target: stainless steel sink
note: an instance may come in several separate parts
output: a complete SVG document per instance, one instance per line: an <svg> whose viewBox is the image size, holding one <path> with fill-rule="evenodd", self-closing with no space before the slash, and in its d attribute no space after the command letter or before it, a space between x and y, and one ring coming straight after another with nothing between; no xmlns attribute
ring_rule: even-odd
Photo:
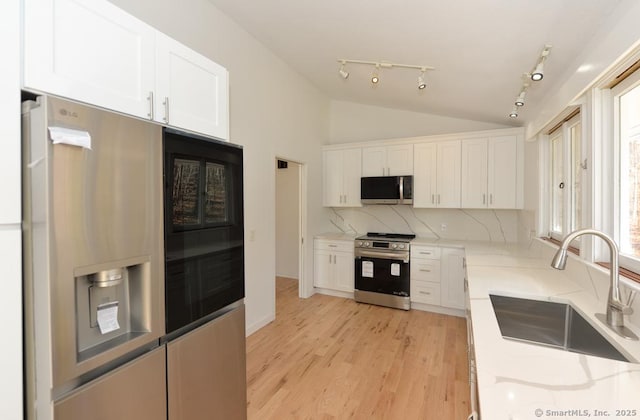
<svg viewBox="0 0 640 420"><path fill-rule="evenodd" d="M612 345L584 318L569 304L519 298L497 295L489 295L503 338L511 339L560 349L567 351L629 362L632 361L623 355Z"/></svg>

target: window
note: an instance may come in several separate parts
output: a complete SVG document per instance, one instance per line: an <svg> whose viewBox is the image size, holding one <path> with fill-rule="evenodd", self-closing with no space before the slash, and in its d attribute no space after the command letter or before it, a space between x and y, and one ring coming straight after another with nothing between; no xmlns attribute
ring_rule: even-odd
<svg viewBox="0 0 640 420"><path fill-rule="evenodd" d="M640 271L640 75L634 74L612 90L614 105L614 136L618 152L616 158L618 163L614 169L617 180L617 208L615 213L619 220L616 234L620 249L622 265L635 271Z"/></svg>
<svg viewBox="0 0 640 420"><path fill-rule="evenodd" d="M548 216L549 224L548 228L550 237L560 240L569 233L583 226L582 215L582 191L584 163L582 157L582 135L580 114L574 111L569 117L555 127L549 135L549 168L548 181L549 201ZM572 245L579 248L579 240Z"/></svg>

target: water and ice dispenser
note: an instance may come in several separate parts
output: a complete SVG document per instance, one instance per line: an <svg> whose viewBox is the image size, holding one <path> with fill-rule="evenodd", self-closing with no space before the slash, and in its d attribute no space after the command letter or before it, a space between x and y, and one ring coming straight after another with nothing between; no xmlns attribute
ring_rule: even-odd
<svg viewBox="0 0 640 420"><path fill-rule="evenodd" d="M148 261L126 261L104 265L83 268L75 278L76 290L77 360L80 362L120 345L150 331L151 327L150 322L149 294L150 270Z"/></svg>

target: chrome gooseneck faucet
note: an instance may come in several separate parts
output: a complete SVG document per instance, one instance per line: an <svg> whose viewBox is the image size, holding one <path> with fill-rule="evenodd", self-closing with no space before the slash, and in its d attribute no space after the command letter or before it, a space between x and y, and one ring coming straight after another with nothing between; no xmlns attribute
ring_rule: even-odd
<svg viewBox="0 0 640 420"><path fill-rule="evenodd" d="M610 271L610 285L607 305L605 322L613 331L625 338L638 341L638 337L624 325L624 315L632 313L632 309L629 305L622 303L619 282L619 253L618 248L614 240L609 236L602 232L592 229L581 229L573 232L567 235L563 240L551 263L552 268L561 270L565 269L567 258L567 250L571 242L580 236L587 234L596 236L604 240L609 247L611 264ZM595 314L599 318L600 314Z"/></svg>

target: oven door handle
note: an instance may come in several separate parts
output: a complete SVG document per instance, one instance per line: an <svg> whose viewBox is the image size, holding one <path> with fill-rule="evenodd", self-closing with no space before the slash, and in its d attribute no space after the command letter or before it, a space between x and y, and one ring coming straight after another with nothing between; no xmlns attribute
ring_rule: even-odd
<svg viewBox="0 0 640 420"><path fill-rule="evenodd" d="M390 252L376 251L358 250L355 255L355 258L359 258L363 257L372 258L388 259L401 261L405 263L409 263L409 255L403 255Z"/></svg>

